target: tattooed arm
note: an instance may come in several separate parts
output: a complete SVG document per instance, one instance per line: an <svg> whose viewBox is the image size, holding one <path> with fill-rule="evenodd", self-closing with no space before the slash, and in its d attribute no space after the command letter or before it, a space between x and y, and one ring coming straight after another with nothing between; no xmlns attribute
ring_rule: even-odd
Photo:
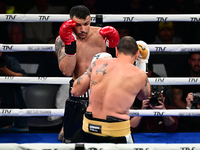
<svg viewBox="0 0 200 150"><path fill-rule="evenodd" d="M146 73L142 75L146 76L144 77L145 81L143 88L141 89L137 96L138 99L140 100L144 100L148 98L149 98L151 89L149 81L147 76Z"/></svg>
<svg viewBox="0 0 200 150"><path fill-rule="evenodd" d="M76 97L80 96L86 93L86 92L90 87L90 81L92 69L91 66L93 65L91 64L84 74L74 81L73 87L71 91L71 94Z"/></svg>
<svg viewBox="0 0 200 150"><path fill-rule="evenodd" d="M75 68L76 62L76 56L69 56L65 54L65 45L61 39L59 35L56 39L55 44L55 48L58 60L59 66L60 71L66 76L71 76L73 73Z"/></svg>

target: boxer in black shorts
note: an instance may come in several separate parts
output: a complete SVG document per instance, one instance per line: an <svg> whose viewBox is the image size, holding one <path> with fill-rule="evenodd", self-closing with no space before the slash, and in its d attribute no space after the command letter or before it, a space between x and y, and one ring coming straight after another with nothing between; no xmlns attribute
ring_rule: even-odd
<svg viewBox="0 0 200 150"><path fill-rule="evenodd" d="M116 47L119 40L119 34L116 29L110 26L102 27L90 26L91 22L91 18L89 9L82 5L78 5L70 8L70 18L62 24L59 31L59 35L56 39L55 44L55 48L59 64L59 68L64 75L70 77L75 80L79 77L86 71L90 64L94 55L98 53L105 52L107 51L107 47L112 48ZM77 103L76 99L69 98L66 103L66 108L64 118L64 138L68 140L68 142L79 142L72 137L78 137L77 133L78 127L82 125L74 121L73 113L71 117L70 112L79 112L80 110L84 112L88 103L88 100L83 99L82 102ZM59 135L59 140L62 140L63 128L62 129ZM73 126L77 127L77 130L73 130ZM73 106L77 104L79 106ZM81 94L84 95L85 93Z"/></svg>

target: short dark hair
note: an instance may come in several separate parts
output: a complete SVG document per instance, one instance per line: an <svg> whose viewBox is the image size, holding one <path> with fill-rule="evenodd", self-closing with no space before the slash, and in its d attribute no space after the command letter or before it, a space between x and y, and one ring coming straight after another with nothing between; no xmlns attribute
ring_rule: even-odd
<svg viewBox="0 0 200 150"><path fill-rule="evenodd" d="M70 17L71 19L75 16L80 19L86 19L87 16L90 15L90 11L86 6L82 5L75 5L77 6L73 6L70 10Z"/></svg>
<svg viewBox="0 0 200 150"><path fill-rule="evenodd" d="M135 55L138 50L138 47L136 42L134 38L130 36L123 36L125 37L121 38L117 46L117 48L120 54L121 53L122 53L126 55L131 55L131 56Z"/></svg>

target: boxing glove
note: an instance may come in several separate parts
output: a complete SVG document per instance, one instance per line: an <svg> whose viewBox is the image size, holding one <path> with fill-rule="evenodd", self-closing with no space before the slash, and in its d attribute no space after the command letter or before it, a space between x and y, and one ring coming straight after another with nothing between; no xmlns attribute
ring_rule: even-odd
<svg viewBox="0 0 200 150"><path fill-rule="evenodd" d="M96 60L100 58L112 58L112 55L106 52L102 52L97 54L93 57L91 64L92 63Z"/></svg>
<svg viewBox="0 0 200 150"><path fill-rule="evenodd" d="M72 56L76 54L76 36L73 31L73 28L76 27L76 22L74 20L68 19L70 20L65 21L61 26L59 30L59 33L60 37L65 44L65 53L70 56Z"/></svg>
<svg viewBox="0 0 200 150"><path fill-rule="evenodd" d="M107 47L111 48L115 48L117 45L119 41L119 34L118 32L114 27L110 26L106 26L102 28L99 30L99 33L104 37L106 44Z"/></svg>
<svg viewBox="0 0 200 150"><path fill-rule="evenodd" d="M141 41L136 41L136 42L138 46L139 51L139 55L137 59L136 60L136 67L137 67L147 73L148 71L148 66L147 68L148 63L148 60L150 55L150 51L148 47L147 43L144 43L146 42L139 40Z"/></svg>

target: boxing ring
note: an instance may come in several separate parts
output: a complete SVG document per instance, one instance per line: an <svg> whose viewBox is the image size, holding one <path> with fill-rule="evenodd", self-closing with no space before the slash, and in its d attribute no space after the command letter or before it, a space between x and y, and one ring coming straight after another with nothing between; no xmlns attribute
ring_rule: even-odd
<svg viewBox="0 0 200 150"><path fill-rule="evenodd" d="M58 141L58 133L0 133L0 149L16 150L27 149L54 149L58 150L65 149L87 149L122 150L126 149L135 150L169 150L167 149L195 150L200 149L200 133L133 133L135 144L115 144L107 143L97 144L84 143L74 144L76 143L69 144L65 144ZM200 15L191 14L177 15L163 14L165 15L133 15L129 14L117 15L108 14L99 15L91 14L92 19L92 23L103 24L101 23L118 22L149 22L170 21L199 22ZM50 14L0 14L0 21L9 22L65 22L69 17L69 15L58 14L54 15ZM23 84L68 84L71 78L67 77L24 77L0 76L0 82L10 84L10 83ZM64 116L64 109L0 109L0 116ZM168 110L130 110L129 112L130 116L200 116L200 110L196 109L187 110L182 109ZM5 52L28 51L55 51L55 47L54 44L0 44L0 51ZM149 48L151 52L173 52L181 52L200 51L200 44L166 44L168 45L162 44L156 45L152 44L148 44ZM200 78L181 77L177 78L161 77L155 78L149 77L149 81L151 85L200 85Z"/></svg>

